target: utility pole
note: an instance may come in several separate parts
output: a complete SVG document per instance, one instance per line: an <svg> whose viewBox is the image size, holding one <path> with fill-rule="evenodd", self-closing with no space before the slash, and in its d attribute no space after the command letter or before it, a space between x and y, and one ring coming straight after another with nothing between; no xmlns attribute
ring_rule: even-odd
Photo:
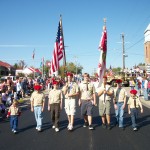
<svg viewBox="0 0 150 150"><path fill-rule="evenodd" d="M123 67L122 68L124 72L125 66L125 54L124 41L124 34L122 32L122 46L123 50L122 48L123 52L122 50L123 54L122 56L123 58Z"/></svg>
<svg viewBox="0 0 150 150"><path fill-rule="evenodd" d="M125 48L124 43L125 45L124 38L124 33L121 34L122 38L122 51L123 63L122 69L124 72L125 66L125 57L128 57L128 55L125 55Z"/></svg>

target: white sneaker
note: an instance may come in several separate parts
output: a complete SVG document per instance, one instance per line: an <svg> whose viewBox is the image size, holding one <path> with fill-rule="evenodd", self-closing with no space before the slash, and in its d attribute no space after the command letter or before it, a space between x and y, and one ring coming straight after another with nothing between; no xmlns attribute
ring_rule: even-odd
<svg viewBox="0 0 150 150"><path fill-rule="evenodd" d="M58 132L59 132L59 128L55 128L55 131Z"/></svg>
<svg viewBox="0 0 150 150"><path fill-rule="evenodd" d="M12 129L12 132L14 132L14 129Z"/></svg>
<svg viewBox="0 0 150 150"><path fill-rule="evenodd" d="M69 131L69 129L71 125L72 124L68 124L67 128Z"/></svg>
<svg viewBox="0 0 150 150"><path fill-rule="evenodd" d="M55 126L53 124L52 129L55 129Z"/></svg>
<svg viewBox="0 0 150 150"><path fill-rule="evenodd" d="M71 124L68 129L70 131L74 130L73 129L73 126Z"/></svg>
<svg viewBox="0 0 150 150"><path fill-rule="evenodd" d="M139 130L135 127L134 129L133 127L133 131L136 131Z"/></svg>
<svg viewBox="0 0 150 150"><path fill-rule="evenodd" d="M14 130L13 133L16 133L18 131Z"/></svg>
<svg viewBox="0 0 150 150"><path fill-rule="evenodd" d="M36 129L39 131L37 132L41 132L41 128Z"/></svg>
<svg viewBox="0 0 150 150"><path fill-rule="evenodd" d="M36 130L38 130L38 127L36 127Z"/></svg>

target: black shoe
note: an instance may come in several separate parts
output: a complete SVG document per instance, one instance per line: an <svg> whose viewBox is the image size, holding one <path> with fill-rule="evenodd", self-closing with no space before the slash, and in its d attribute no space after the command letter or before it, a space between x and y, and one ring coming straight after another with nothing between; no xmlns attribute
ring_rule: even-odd
<svg viewBox="0 0 150 150"><path fill-rule="evenodd" d="M116 121L114 125L117 126L119 125L117 121Z"/></svg>
<svg viewBox="0 0 150 150"><path fill-rule="evenodd" d="M102 124L102 128L106 129L106 124Z"/></svg>
<svg viewBox="0 0 150 150"><path fill-rule="evenodd" d="M109 123L107 126L108 131L109 130L111 130L111 125Z"/></svg>
<svg viewBox="0 0 150 150"><path fill-rule="evenodd" d="M88 122L85 122L83 126L84 127L88 127Z"/></svg>
<svg viewBox="0 0 150 150"><path fill-rule="evenodd" d="M91 125L89 125L89 130L94 130L94 127Z"/></svg>

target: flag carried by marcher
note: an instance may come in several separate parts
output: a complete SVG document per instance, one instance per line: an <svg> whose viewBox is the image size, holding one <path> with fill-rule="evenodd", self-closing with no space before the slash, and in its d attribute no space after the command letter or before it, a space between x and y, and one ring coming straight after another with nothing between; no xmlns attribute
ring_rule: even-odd
<svg viewBox="0 0 150 150"><path fill-rule="evenodd" d="M51 75L58 71L59 67L59 62L63 57L64 62L63 62L65 66L66 64L66 60L65 53L64 44L63 31L62 24L62 20L60 17L59 26L58 24L58 29L55 43L54 48L53 55L51 63L51 70L50 68Z"/></svg>
<svg viewBox="0 0 150 150"><path fill-rule="evenodd" d="M33 51L32 58L34 61L35 53L35 49Z"/></svg>
<svg viewBox="0 0 150 150"><path fill-rule="evenodd" d="M100 55L98 67L98 71L99 81L99 86L100 86L103 80L103 77L105 73L106 67L106 61L107 47L107 34L106 27L104 24L103 29L103 30L99 45Z"/></svg>

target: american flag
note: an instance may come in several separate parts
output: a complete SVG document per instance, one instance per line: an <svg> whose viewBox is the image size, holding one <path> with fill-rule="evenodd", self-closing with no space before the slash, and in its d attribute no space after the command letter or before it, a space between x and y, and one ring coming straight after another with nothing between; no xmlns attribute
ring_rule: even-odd
<svg viewBox="0 0 150 150"><path fill-rule="evenodd" d="M101 39L99 44L99 48L101 51L100 57L99 60L98 69L99 83L100 81L99 87L101 85L103 78L106 68L106 61L107 47L107 36L106 25L105 27L104 25L102 34Z"/></svg>
<svg viewBox="0 0 150 150"><path fill-rule="evenodd" d="M60 19L58 27L58 33L57 31L56 41L54 46L53 57L51 62L51 66L50 73L51 75L57 71L58 71L59 67L59 62L63 57L64 61L64 66L66 63L65 55L64 42L63 34L62 23L62 19Z"/></svg>

